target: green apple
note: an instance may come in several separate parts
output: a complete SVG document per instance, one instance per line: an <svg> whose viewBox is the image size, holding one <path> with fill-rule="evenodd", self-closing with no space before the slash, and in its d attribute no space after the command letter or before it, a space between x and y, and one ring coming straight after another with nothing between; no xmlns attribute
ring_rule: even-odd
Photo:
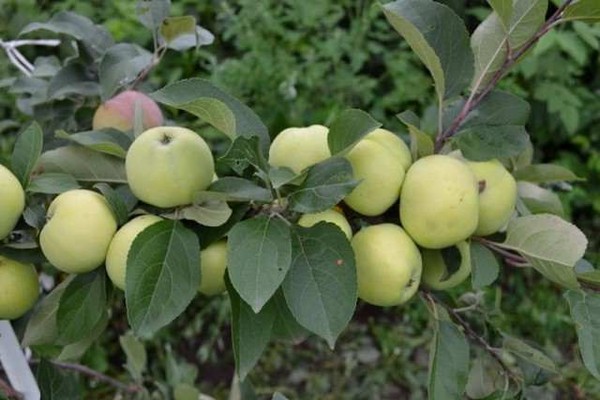
<svg viewBox="0 0 600 400"><path fill-rule="evenodd" d="M410 149L403 140L392 132L385 129L379 128L368 134L365 138L376 141L385 147L389 151L393 153L395 158L399 160L406 172L412 163L412 157Z"/></svg>
<svg viewBox="0 0 600 400"><path fill-rule="evenodd" d="M224 279L227 265L227 242L224 240L212 243L201 252L200 256L201 272L201 280L199 288L199 292L208 296L213 296L224 292L226 288Z"/></svg>
<svg viewBox="0 0 600 400"><path fill-rule="evenodd" d="M39 285L38 276L33 265L29 264L25 264L0 256L0 320L5 319L15 319L20 317L33 307L39 295Z"/></svg>
<svg viewBox="0 0 600 400"><path fill-rule="evenodd" d="M0 165L0 240L1 240L8 236L15 226L20 218L25 206L25 193L18 179L4 166Z"/></svg>
<svg viewBox="0 0 600 400"><path fill-rule="evenodd" d="M422 247L434 249L439 249L453 245L470 237L478 226L479 203L478 186L476 178L466 163L453 157L445 155L432 155L420 159L414 163L408 171L402 187L400 198L400 218L402 225L415 242Z"/></svg>
<svg viewBox="0 0 600 400"><path fill-rule="evenodd" d="M210 149L204 139L194 132L188 129L179 127L156 127L143 132L133 143L128 150L125 163L127 179L130 187L135 196L139 199L154 206L165 208L191 204L197 192L205 189L211 184L214 173L214 160Z"/></svg>
<svg viewBox="0 0 600 400"><path fill-rule="evenodd" d="M471 270L470 244L466 241L461 241L455 245L447 248L437 250L427 249L422 250L423 270L422 282L428 287L435 290L445 290L450 289L462 283L470 276ZM448 264L454 264L455 268L451 272Z"/></svg>
<svg viewBox="0 0 600 400"><path fill-rule="evenodd" d="M404 160L398 156L398 145L394 151L394 147L382 142L391 140L388 136L374 131L375 137L370 134L358 142L346 156L352 167L354 179L361 181L343 201L351 208L361 214L368 216L375 216L383 213L398 200L400 191L405 175ZM402 142L401 138L396 140Z"/></svg>
<svg viewBox="0 0 600 400"><path fill-rule="evenodd" d="M338 226L346 236L349 241L352 237L352 230L350 225L344 215L340 212L335 209L330 209L321 212L315 213L306 214L302 215L298 221L298 225L308 228L320 222L329 222L334 224Z"/></svg>
<svg viewBox="0 0 600 400"><path fill-rule="evenodd" d="M117 222L105 198L98 193L89 190L77 189L62 193L52 201L47 212L47 221L40 234L40 244L42 251L50 263L58 269L65 272L78 274L88 272L98 267L104 263L109 245L117 229Z"/></svg>
<svg viewBox="0 0 600 400"><path fill-rule="evenodd" d="M299 127L288 128L282 131L276 136L271 145L269 151L269 163L273 166L290 168L297 174L309 167L327 159L331 156L327 141L328 128L321 125L312 125L308 127Z"/></svg>
<svg viewBox="0 0 600 400"><path fill-rule="evenodd" d="M108 276L115 286L121 290L125 290L125 279L128 254L132 244L136 237L140 233L146 228L164 219L154 215L142 215L131 220L121 227L116 233L112 239L108 248L105 265Z"/></svg>
<svg viewBox="0 0 600 400"><path fill-rule="evenodd" d="M156 103L146 95L140 92L129 90L117 95L99 106L96 111L93 118L93 129L97 130L105 128L112 128L120 130L124 132L131 131L134 124L136 107L139 107L142 114L142 125L144 129L148 129L163 125L163 117L160 109Z"/></svg>
<svg viewBox="0 0 600 400"><path fill-rule="evenodd" d="M402 228L394 224L385 223L364 228L353 237L351 243L354 251L356 262L358 289L358 297L371 304L381 306L389 306L401 304L408 300L416 293L421 279L422 267L421 255L416 245Z"/></svg>
<svg viewBox="0 0 600 400"><path fill-rule="evenodd" d="M468 165L475 175L479 185L479 218L477 228L473 234L480 236L486 236L497 232L506 226L515 209L517 197L517 184L514 178L498 160L493 160L482 162L468 162Z"/></svg>

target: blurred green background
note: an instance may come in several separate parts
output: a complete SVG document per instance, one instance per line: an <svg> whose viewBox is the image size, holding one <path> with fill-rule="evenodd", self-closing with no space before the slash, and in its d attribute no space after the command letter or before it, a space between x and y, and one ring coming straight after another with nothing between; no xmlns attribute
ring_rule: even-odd
<svg viewBox="0 0 600 400"><path fill-rule="evenodd" d="M150 90L187 77L205 77L251 106L274 134L286 127L330 122L345 107L363 108L391 130L403 131L395 115L409 108L419 114L427 113L434 94L430 77L407 45L386 22L375 2L363 0L206 0L173 0L171 15L192 15L216 37L213 45L182 53L171 51L150 74L145 89ZM591 239L587 258L597 267L600 260L600 51L600 27L578 23L560 26L546 37L499 87L521 96L533 105L528 129L536 149L535 158L537 162L551 162L567 166L586 180L570 186L556 186L568 215ZM292 398L369 399L425 399L429 330L423 305L417 300L407 307L382 310L360 304L356 317L332 353L321 340L309 339L299 344L273 343L250 377L258 394L269 394L278 389ZM502 270L499 289L472 294L480 299L474 313L468 314L483 332L490 321L512 335L533 340L561 365L561 375L540 378L539 385L526 394L529 399L572 398L600 398L600 385L583 369L576 347L576 336L560 291L532 271ZM184 315L147 346L155 362L152 373L165 376L163 365L169 360L198 369L196 382L206 393L218 398L224 398L233 372L233 360L229 341L227 299L197 299ZM30 22L47 20L53 13L63 10L75 11L106 27L117 41L133 42L152 50L152 35L136 19L135 1L71 0L0 0L0 39L14 39L22 27ZM10 152L15 134L29 118L15 104L17 93L7 93L8 80L20 74L0 53L0 155L5 158ZM126 377L117 336L125 332L124 314L117 308L107 334L87 354L84 361L92 367L119 377ZM489 11L484 0L445 0L465 20L471 32ZM187 115L167 110L168 116L182 124L200 128L201 123ZM89 398L109 398L106 388L91 388ZM48 49L28 48L23 52L31 59ZM93 103L81 115L80 121L90 121ZM461 305L460 289L451 294Z"/></svg>

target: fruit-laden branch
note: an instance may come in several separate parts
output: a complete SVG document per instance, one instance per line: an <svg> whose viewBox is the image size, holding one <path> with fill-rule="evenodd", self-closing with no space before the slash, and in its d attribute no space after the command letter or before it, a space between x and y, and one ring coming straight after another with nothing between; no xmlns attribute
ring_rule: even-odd
<svg viewBox="0 0 600 400"><path fill-rule="evenodd" d="M508 47L507 55L502 65L489 82L481 89L476 85L459 113L450 126L444 131L438 134L435 144L435 151L439 152L442 148L448 139L455 135L468 116L497 85L507 72L519 61L521 57L531 49L540 39L544 35L558 23L559 23L565 10L575 0L566 0L544 24L539 29L519 50L513 53ZM508 37L506 40L508 45Z"/></svg>
<svg viewBox="0 0 600 400"><path fill-rule="evenodd" d="M427 301L431 303L436 303L446 309L454 321L458 323L463 328L469 339L484 349L500 366L506 375L514 381L517 382L521 380L519 376L504 362L498 353L498 349L493 347L469 325L469 323L463 319L457 311L439 299L434 295L432 293L425 290L421 290L421 294L425 299Z"/></svg>
<svg viewBox="0 0 600 400"><path fill-rule="evenodd" d="M7 382L0 378L0 394L2 394L8 398L9 399L14 399L18 400L22 399L22 395L8 384Z"/></svg>

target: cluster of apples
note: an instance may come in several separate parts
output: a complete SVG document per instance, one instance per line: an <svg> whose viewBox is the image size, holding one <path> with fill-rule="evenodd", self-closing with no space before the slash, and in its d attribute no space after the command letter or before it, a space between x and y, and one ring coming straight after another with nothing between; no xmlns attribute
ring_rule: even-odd
<svg viewBox="0 0 600 400"><path fill-rule="evenodd" d="M145 131L136 138L128 150L125 162L128 184L136 197L146 203L159 208L170 208L191 204L196 193L207 188L214 178L214 161L210 148L200 136L187 128L162 126L163 120L160 110L153 100L139 92L127 91L106 102L97 109L93 123L93 129L111 128L127 131L132 130L135 108L141 106ZM40 248L49 262L60 271L75 274L87 273L105 264L109 277L115 286L124 290L127 258L131 245L140 232L163 219L157 215L147 214L136 216L119 228L115 217L106 198L98 192L86 189L75 189L60 194L52 200L47 210L47 221L39 235ZM34 266L0 256L0 319L12 319L20 317L35 304L39 291L38 277ZM25 205L25 193L19 181L7 168L0 165L0 241L8 236L22 215ZM202 280L199 284L199 292L208 295L217 295L225 290L224 275L227 262L227 243L219 240L202 250L200 255Z"/></svg>
<svg viewBox="0 0 600 400"><path fill-rule="evenodd" d="M366 136L345 156L352 166L354 177L361 182L344 200L345 204L354 211L365 216L377 216L384 213L399 200L399 220L395 223L380 223L363 228L352 237L352 228L338 208L319 213L302 215L297 223L303 226L310 226L321 221L335 223L350 238L356 259L359 298L374 305L387 306L402 304L413 296L422 282L431 289L440 290L449 289L463 282L471 273L470 250L468 240L471 236L486 236L497 232L505 227L515 210L517 191L516 181L499 161L472 162L464 159L458 154L425 156L413 163L410 150L403 140L390 131L377 129ZM290 168L298 173L308 167L331 157L327 143L328 128L318 125L303 128L291 128L283 131L273 140L268 158L272 165ZM453 251L459 258L459 266L451 274L444 255Z"/></svg>

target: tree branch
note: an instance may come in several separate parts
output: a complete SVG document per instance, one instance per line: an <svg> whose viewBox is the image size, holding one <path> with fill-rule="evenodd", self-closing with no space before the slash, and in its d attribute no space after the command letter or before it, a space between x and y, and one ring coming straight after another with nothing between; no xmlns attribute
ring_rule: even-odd
<svg viewBox="0 0 600 400"><path fill-rule="evenodd" d="M496 86L509 70L518 62L520 58L532 48L539 40L544 35L558 23L559 23L565 10L574 0L566 0L526 43L513 53L508 48L507 56L502 65L480 92L477 84L457 116L446 130L442 132L436 137L435 146L435 153L439 152L442 148L447 140L456 134L468 116Z"/></svg>

